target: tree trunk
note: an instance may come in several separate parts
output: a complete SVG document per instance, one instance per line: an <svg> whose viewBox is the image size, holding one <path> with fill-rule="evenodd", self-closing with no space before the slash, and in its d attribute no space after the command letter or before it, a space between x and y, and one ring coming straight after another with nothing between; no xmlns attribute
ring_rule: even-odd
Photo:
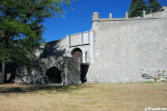
<svg viewBox="0 0 167 111"><path fill-rule="evenodd" d="M7 69L6 71L7 65L5 61L4 64L4 69L3 80L4 78L3 82L6 83L7 81Z"/></svg>
<svg viewBox="0 0 167 111"><path fill-rule="evenodd" d="M5 71L5 63L6 62L2 61L2 72L0 74L0 83L4 83L4 79Z"/></svg>

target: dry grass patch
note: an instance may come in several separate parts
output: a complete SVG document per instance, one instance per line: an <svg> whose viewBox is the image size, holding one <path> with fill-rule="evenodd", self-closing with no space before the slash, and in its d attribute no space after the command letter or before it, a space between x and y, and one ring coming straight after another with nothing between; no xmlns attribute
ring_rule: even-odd
<svg viewBox="0 0 167 111"><path fill-rule="evenodd" d="M84 84L80 86L59 87L55 86L40 86L28 85L12 84L8 84L0 85L0 111L144 111L144 108L149 107L167 107L167 83L138 83L134 84Z"/></svg>

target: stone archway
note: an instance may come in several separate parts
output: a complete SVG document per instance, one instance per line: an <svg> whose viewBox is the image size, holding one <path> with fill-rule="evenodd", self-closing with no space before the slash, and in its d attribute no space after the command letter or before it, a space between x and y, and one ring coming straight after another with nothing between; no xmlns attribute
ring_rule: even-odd
<svg viewBox="0 0 167 111"><path fill-rule="evenodd" d="M80 63L82 63L82 50L80 48L76 48L72 50L71 53L72 57L73 57L79 60Z"/></svg>
<svg viewBox="0 0 167 111"><path fill-rule="evenodd" d="M52 83L62 83L61 71L57 68L55 67L51 67L51 68L47 70L46 75L49 79L49 82Z"/></svg>
<svg viewBox="0 0 167 111"><path fill-rule="evenodd" d="M87 82L87 80L86 76L89 68L89 64L83 63L85 62L87 62L87 52L83 52L85 51L81 52L83 51L79 48L74 48L76 49L73 49L71 53L72 57L79 59L80 63L80 79L82 83ZM85 53L85 55L84 62L83 61L83 53Z"/></svg>

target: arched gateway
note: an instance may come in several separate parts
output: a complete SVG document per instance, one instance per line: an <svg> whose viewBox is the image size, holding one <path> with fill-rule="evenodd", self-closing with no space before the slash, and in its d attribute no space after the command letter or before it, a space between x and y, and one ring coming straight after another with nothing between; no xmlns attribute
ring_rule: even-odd
<svg viewBox="0 0 167 111"><path fill-rule="evenodd" d="M86 82L87 81L86 76L86 75L88 71L89 65L84 63L83 60L83 53L81 49L80 48L76 48L74 49L73 49L71 53L72 57L78 59L80 63L80 78L82 83ZM85 57L86 57L86 56L85 55ZM85 58L85 60L86 60L86 59Z"/></svg>
<svg viewBox="0 0 167 111"><path fill-rule="evenodd" d="M71 53L72 57L73 57L79 60L80 63L82 63L82 50L80 48L77 48L73 49Z"/></svg>

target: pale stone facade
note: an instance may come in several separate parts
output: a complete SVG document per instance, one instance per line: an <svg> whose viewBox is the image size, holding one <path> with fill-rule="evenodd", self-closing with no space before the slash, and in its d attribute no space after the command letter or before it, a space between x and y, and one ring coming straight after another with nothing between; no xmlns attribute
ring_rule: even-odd
<svg viewBox="0 0 167 111"><path fill-rule="evenodd" d="M146 15L144 10L143 12L143 16L134 18L128 18L128 14L126 13L124 18L112 18L112 14L110 13L108 18L100 18L99 13L95 12L92 17L92 29L89 31L76 34L68 35L64 39L60 40L58 49L65 50L64 56L72 57L72 51L78 47L82 52L82 58L81 65L84 64L88 65L89 67L86 72L86 77L88 82L113 83L135 82L146 81L141 75L144 73L155 73L160 70L161 71L167 71L167 12L166 7L165 10L161 12L154 13Z"/></svg>

